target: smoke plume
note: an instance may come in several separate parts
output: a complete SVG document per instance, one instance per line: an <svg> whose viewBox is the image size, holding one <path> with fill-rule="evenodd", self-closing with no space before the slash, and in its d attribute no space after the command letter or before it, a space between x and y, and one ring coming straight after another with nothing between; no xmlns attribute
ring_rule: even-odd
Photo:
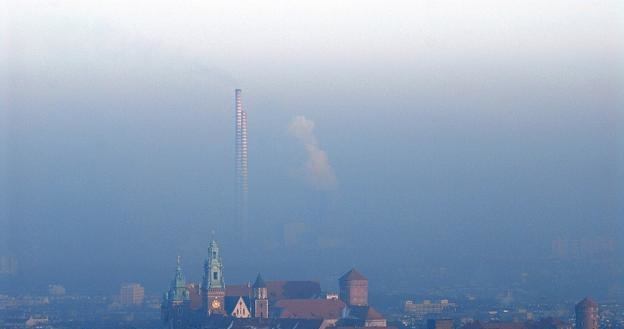
<svg viewBox="0 0 624 329"><path fill-rule="evenodd" d="M329 162L326 152L320 148L317 140L314 134L314 122L302 116L296 116L291 122L288 129L290 134L297 138L303 145L308 155L308 158L304 166L304 173L306 181L316 188L323 190L330 190L335 188L337 183L334 171Z"/></svg>

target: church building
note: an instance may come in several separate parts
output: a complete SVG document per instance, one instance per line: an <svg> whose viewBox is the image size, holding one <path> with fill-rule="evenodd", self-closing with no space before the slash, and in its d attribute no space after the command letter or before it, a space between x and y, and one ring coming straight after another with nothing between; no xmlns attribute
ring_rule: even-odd
<svg viewBox="0 0 624 329"><path fill-rule="evenodd" d="M192 322L204 322L209 319L230 317L244 319L248 318L269 319L269 298L267 286L259 273L253 286L248 285L249 293L234 295L227 295L223 272L223 266L218 243L213 239L209 245L207 258L204 263L203 270L203 279L201 285L193 283L187 284L182 271L179 256L174 278L167 293L165 293L161 307L162 320L169 328L176 329L188 327Z"/></svg>
<svg viewBox="0 0 624 329"><path fill-rule="evenodd" d="M271 281L265 282L261 275L257 275L254 284L250 282L244 285L230 285L226 286L223 273L223 266L218 243L212 239L208 248L208 256L204 262L202 284L186 283L178 256L175 274L168 291L164 295L161 310L163 322L169 329L206 328L220 329L235 326L265 328L318 329L333 328L337 329L366 328L386 328L387 322L383 316L368 304L368 279L353 268L339 279L339 298L323 296L318 281Z"/></svg>

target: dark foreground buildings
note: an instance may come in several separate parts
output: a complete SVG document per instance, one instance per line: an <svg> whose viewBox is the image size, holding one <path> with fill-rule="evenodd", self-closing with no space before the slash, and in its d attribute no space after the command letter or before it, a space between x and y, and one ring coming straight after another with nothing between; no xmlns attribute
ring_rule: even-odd
<svg viewBox="0 0 624 329"><path fill-rule="evenodd" d="M354 268L339 279L340 293L339 298L334 294L322 295L318 281L265 281L259 273L253 285L226 285L223 276L223 267L217 242L212 240L208 251L209 255L204 264L204 273L201 285L186 282L182 270L179 257L171 287L164 295L161 307L161 314L164 325L172 329L195 328L239 328L322 329L330 327L339 329L356 328L387 328L386 318L368 304L368 280Z"/></svg>

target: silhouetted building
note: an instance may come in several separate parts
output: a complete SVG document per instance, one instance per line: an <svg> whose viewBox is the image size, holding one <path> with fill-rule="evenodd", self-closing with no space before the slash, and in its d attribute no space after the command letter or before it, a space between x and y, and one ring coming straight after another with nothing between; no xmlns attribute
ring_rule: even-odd
<svg viewBox="0 0 624 329"><path fill-rule="evenodd" d="M589 298L585 298L575 305L576 325L576 329L598 329L599 325L598 306L594 301Z"/></svg>

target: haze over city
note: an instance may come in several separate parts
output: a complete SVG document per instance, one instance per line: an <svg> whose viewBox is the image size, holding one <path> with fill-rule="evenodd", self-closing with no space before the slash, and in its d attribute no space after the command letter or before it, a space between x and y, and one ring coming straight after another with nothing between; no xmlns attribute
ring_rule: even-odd
<svg viewBox="0 0 624 329"><path fill-rule="evenodd" d="M0 254L16 268L5 290L17 293L42 291L54 283L84 294L109 294L125 282L141 282L147 290L165 291L180 255L187 279L199 282L211 239L219 240L227 283L245 284L261 272L265 278L317 280L330 288L349 268L358 267L371 282L371 293L418 293L435 286L507 287L522 281L536 294L580 300L584 295L616 299L624 297L624 231L623 4L619 1L424 0L420 1L231 1L128 1L0 1ZM243 242L237 217L234 89L241 89L248 125L248 238Z"/></svg>

